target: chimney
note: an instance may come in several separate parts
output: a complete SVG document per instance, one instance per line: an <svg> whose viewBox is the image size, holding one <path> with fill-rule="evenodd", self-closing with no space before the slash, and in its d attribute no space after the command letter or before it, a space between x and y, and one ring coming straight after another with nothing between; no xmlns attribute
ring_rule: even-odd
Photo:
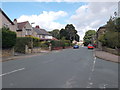
<svg viewBox="0 0 120 90"><path fill-rule="evenodd" d="M40 28L38 24L35 28Z"/></svg>
<svg viewBox="0 0 120 90"><path fill-rule="evenodd" d="M14 21L14 24L17 24L17 19L14 19L13 23Z"/></svg>
<svg viewBox="0 0 120 90"><path fill-rule="evenodd" d="M15 19L13 20L17 22L17 19Z"/></svg>

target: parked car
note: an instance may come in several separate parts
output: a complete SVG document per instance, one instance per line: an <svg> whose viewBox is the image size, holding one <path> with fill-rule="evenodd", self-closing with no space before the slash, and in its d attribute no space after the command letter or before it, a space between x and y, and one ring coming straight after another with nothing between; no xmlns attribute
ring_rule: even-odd
<svg viewBox="0 0 120 90"><path fill-rule="evenodd" d="M78 49L79 47L79 45L75 45L74 44L73 49Z"/></svg>
<svg viewBox="0 0 120 90"><path fill-rule="evenodd" d="M89 44L88 47L88 49L94 49L94 46L91 44Z"/></svg>

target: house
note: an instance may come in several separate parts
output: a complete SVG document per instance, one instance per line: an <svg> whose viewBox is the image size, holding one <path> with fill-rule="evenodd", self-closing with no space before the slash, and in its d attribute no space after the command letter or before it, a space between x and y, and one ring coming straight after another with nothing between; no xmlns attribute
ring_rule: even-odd
<svg viewBox="0 0 120 90"><path fill-rule="evenodd" d="M11 21L9 17L5 14L3 10L0 8L0 28L5 27L9 28L10 30L16 32L17 27L14 23L14 22Z"/></svg>
<svg viewBox="0 0 120 90"><path fill-rule="evenodd" d="M106 25L100 27L99 28L96 33L97 46L99 49L102 49L102 44L103 43L99 42L99 40L98 40L101 35L105 34L106 30Z"/></svg>
<svg viewBox="0 0 120 90"><path fill-rule="evenodd" d="M38 26L37 26L33 28L33 36L36 37L40 38L41 42L42 41L52 40L53 38L51 34L49 33L44 29L42 29Z"/></svg>
<svg viewBox="0 0 120 90"><path fill-rule="evenodd" d="M17 37L23 37L32 36L33 29L32 28L32 27L28 21L22 22L17 23L17 21L18 20L14 19L14 24L16 21L17 27L17 31L16 29L17 33Z"/></svg>

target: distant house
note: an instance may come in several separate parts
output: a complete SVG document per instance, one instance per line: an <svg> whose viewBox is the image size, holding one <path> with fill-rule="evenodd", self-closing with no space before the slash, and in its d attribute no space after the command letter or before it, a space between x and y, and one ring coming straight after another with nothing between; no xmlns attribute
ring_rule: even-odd
<svg viewBox="0 0 120 90"><path fill-rule="evenodd" d="M33 31L33 36L36 37L40 38L40 40L47 41L48 40L52 40L53 38L51 34L49 33L44 29L42 29L38 26L34 27L33 29L34 33Z"/></svg>
<svg viewBox="0 0 120 90"><path fill-rule="evenodd" d="M0 8L0 28L5 27L9 28L10 30L16 32L17 27L14 23L14 22L11 21L9 17L5 14L3 10Z"/></svg>
<svg viewBox="0 0 120 90"><path fill-rule="evenodd" d="M23 37L32 36L33 29L32 28L32 27L28 21L24 21L26 22L21 22L17 23L17 31L16 29L17 33L17 37ZM16 18L14 21L15 22L17 22Z"/></svg>
<svg viewBox="0 0 120 90"><path fill-rule="evenodd" d="M98 39L101 35L105 34L106 30L106 25L100 27L99 28L96 33L97 45L97 47L101 49L102 47L101 41L100 43L98 40Z"/></svg>

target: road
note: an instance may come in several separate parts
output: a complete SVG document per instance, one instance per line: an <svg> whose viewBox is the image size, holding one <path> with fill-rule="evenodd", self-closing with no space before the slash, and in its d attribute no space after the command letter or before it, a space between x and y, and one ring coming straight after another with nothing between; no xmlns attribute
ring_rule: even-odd
<svg viewBox="0 0 120 90"><path fill-rule="evenodd" d="M0 75L0 77L2 77L3 88L117 88L118 86L118 64L116 63L111 62L96 58L94 55L94 50L88 50L88 49L84 47L80 47L79 49L66 49L59 51L55 51L41 55L36 56L28 58L15 60L4 62L3 61L2 68L2 73L4 73Z"/></svg>

